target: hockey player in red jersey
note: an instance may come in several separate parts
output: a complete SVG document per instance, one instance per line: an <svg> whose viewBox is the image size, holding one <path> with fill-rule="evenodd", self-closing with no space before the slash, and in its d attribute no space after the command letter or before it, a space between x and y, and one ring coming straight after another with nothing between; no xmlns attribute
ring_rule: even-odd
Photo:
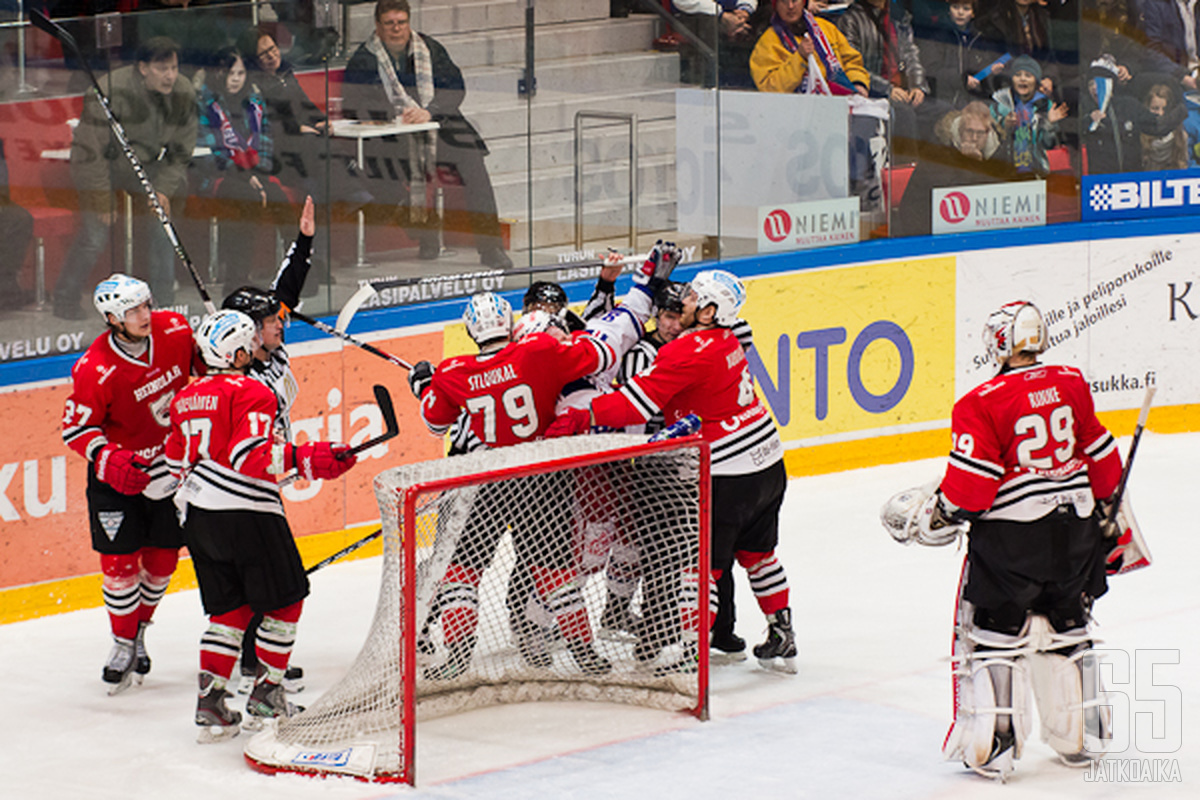
<svg viewBox="0 0 1200 800"><path fill-rule="evenodd" d="M983 333L989 354L1000 366L998 375L961 397L952 410L952 450L939 490L926 502L922 533L937 543L938 529L970 519L969 545L963 572L956 629L955 719L944 746L945 755L984 775L1004 779L1019 756L1031 724L1028 696L1031 687L1038 704L1042 735L1067 765L1083 766L1102 756L1109 730L1109 709L1101 706L1098 666L1089 631L1091 602L1106 591L1105 542L1100 532L1098 508L1116 492L1122 465L1114 439L1096 417L1088 382L1077 368L1039 364L1038 357L1048 346L1043 316L1031 302L1005 304L988 318Z"/></svg>
<svg viewBox="0 0 1200 800"><path fill-rule="evenodd" d="M472 296L463 315L467 331L481 351L476 355L447 358L435 369L425 361L414 366L409 379L414 392L421 400L422 417L433 433L443 435L465 409L472 434L487 447L505 446L539 439L554 419L554 407L563 386L579 377L609 368L616 360L611 348L596 338L581 334L561 338L543 331L513 342L513 314L508 301L489 292ZM611 665L594 650L587 612L575 588L568 520L562 520L560 541L531 542L521 533L533 527L529 514L545 514L544 510L525 507L508 509L505 520L471 513L444 579L439 603L447 655L444 663L427 669L426 674L435 679L454 679L468 667L476 642L475 631L478 621L478 585L506 528L512 526L519 563L527 564L540 599L556 618L579 669L594 675L610 671ZM523 651L523 655L533 666L550 666L546 654ZM490 507L482 496L475 507Z"/></svg>
<svg viewBox="0 0 1200 800"><path fill-rule="evenodd" d="M149 285L123 274L114 274L97 285L92 300L108 326L72 369L72 391L65 404L61 433L66 444L88 461L87 498L92 547L101 555L102 591L115 644L101 675L114 695L150 671L151 662L144 645L144 632L170 581L183 540L170 496L175 486L163 458L163 446L169 432L169 404L194 371L202 370L186 318L171 311L154 310Z"/></svg>
<svg viewBox="0 0 1200 800"><path fill-rule="evenodd" d="M201 641L199 695L195 719L202 743L236 735L241 715L226 708L227 684L236 668L245 629L256 612L264 614L257 640L259 675L247 703L248 714L258 719L289 715L296 708L287 702L281 682L287 668L304 599L310 586L286 519L276 477L294 468L306 479L336 479L353 466L355 459L342 453L347 446L318 441L298 445L274 440L278 402L270 387L246 375L260 341L256 323L241 312L223 309L206 318L196 331L196 341L210 373L181 391L171 404L171 433L165 450L169 464L181 480L175 498L210 624Z"/></svg>
<svg viewBox="0 0 1200 800"><path fill-rule="evenodd" d="M778 516L786 488L782 445L770 413L757 397L743 348L732 328L745 301L745 289L737 276L717 269L696 274L683 300L682 334L659 350L656 362L613 393L594 398L588 408L568 410L557 419L548 436L582 433L596 424L617 427L646 422L660 412L667 426L692 413L702 420L702 434L712 447L712 558L714 582L737 561L747 570L753 592L769 624L768 639L753 650L762 665L794 673L796 653L786 575L774 552L778 539ZM637 655L647 661L657 657L661 642L640 643Z"/></svg>

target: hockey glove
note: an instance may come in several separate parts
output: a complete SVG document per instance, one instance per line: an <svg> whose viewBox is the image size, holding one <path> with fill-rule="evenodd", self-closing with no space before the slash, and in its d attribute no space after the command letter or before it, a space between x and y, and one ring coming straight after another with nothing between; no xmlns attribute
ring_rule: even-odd
<svg viewBox="0 0 1200 800"><path fill-rule="evenodd" d="M96 477L121 493L127 495L138 495L149 485L151 478L145 470L149 465L129 450L123 449L113 444L107 444L99 451L94 462Z"/></svg>
<svg viewBox="0 0 1200 800"><path fill-rule="evenodd" d="M301 476L309 480L338 478L355 465L357 456L351 455L341 459L337 457L339 453L350 449L347 445L328 442L308 442L301 445L295 445L291 449L293 464Z"/></svg>
<svg viewBox="0 0 1200 800"><path fill-rule="evenodd" d="M416 363L412 368L409 373L408 379L410 387L415 397L420 401L424 391L431 384L433 375L435 370L431 363L423 360Z"/></svg>
<svg viewBox="0 0 1200 800"><path fill-rule="evenodd" d="M634 273L633 280L634 284L650 294L652 298L661 286L669 277L681 258L682 252L674 243L658 240L655 245L650 251L646 260L638 271Z"/></svg>
<svg viewBox="0 0 1200 800"><path fill-rule="evenodd" d="M582 434L588 432L591 426L591 409L570 408L557 416L554 422L550 425L545 434L545 438L552 438Z"/></svg>

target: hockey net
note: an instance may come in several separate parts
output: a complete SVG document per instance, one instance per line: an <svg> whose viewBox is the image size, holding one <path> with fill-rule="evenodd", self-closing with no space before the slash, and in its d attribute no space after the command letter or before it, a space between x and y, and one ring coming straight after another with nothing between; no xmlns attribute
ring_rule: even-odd
<svg viewBox="0 0 1200 800"><path fill-rule="evenodd" d="M246 744L245 755L252 767L266 772L343 773L370 780L414 782L415 722L488 705L545 700L593 700L707 714L708 647L698 647L698 631L709 630L709 565L709 451L698 437L651 443L639 436L610 434L554 439L403 466L379 474L373 482L382 517L384 552L380 594L366 643L344 678L304 711L257 734Z"/></svg>

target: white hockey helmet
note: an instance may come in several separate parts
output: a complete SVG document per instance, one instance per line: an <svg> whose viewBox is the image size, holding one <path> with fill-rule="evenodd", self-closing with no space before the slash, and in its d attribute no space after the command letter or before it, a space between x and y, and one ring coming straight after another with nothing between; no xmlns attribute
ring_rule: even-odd
<svg viewBox="0 0 1200 800"><path fill-rule="evenodd" d="M194 336L204 362L210 367L218 369L233 368L238 350L244 350L252 357L260 342L257 325L250 317L238 310L222 309L204 318L196 330Z"/></svg>
<svg viewBox="0 0 1200 800"><path fill-rule="evenodd" d="M511 306L504 298L490 292L484 292L472 296L468 302L463 314L463 320L469 335L480 346L498 339L508 339L513 329L513 314Z"/></svg>
<svg viewBox="0 0 1200 800"><path fill-rule="evenodd" d="M107 314L112 314L120 321L124 320L126 312L152 299L151 291L147 283L131 276L120 273L116 273L100 282L96 287L93 294L93 303L107 323Z"/></svg>
<svg viewBox="0 0 1200 800"><path fill-rule="evenodd" d="M569 332L567 326L562 318L543 309L535 309L535 310L524 313L515 324L513 330L513 341L518 341L533 334L546 332L555 329L565 334Z"/></svg>
<svg viewBox="0 0 1200 800"><path fill-rule="evenodd" d="M1046 330L1043 318L1036 306L1026 301L1013 301L1002 306L988 317L984 325L983 336L988 353L996 362L1002 364L1015 354L1023 352L1037 354L1044 352L1048 345Z"/></svg>
<svg viewBox="0 0 1200 800"><path fill-rule="evenodd" d="M736 323L740 311L746 299L746 292L741 280L731 273L723 270L709 270L698 273L691 281L690 287L696 294L696 308L699 312L711 304L716 306L714 321L717 326L730 327Z"/></svg>

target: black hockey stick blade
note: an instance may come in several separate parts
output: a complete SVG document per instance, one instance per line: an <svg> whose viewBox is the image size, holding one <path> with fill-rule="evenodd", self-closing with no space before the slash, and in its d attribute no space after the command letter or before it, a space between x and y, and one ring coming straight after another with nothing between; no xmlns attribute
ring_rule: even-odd
<svg viewBox="0 0 1200 800"><path fill-rule="evenodd" d="M76 54L80 52L78 45L72 34L50 19L42 11L34 9L27 9L30 21L35 27L57 39L66 47Z"/></svg>
<svg viewBox="0 0 1200 800"><path fill-rule="evenodd" d="M306 574L310 574L331 564L368 544L381 536L383 529L377 529L372 533L340 550L305 570Z"/></svg>
<svg viewBox="0 0 1200 800"><path fill-rule="evenodd" d="M350 449L338 452L336 456L339 460L347 458L397 436L399 432L399 426L395 415L394 408L390 395L384 386L376 384L373 388L377 404L383 417L386 429L381 435L363 442Z"/></svg>

